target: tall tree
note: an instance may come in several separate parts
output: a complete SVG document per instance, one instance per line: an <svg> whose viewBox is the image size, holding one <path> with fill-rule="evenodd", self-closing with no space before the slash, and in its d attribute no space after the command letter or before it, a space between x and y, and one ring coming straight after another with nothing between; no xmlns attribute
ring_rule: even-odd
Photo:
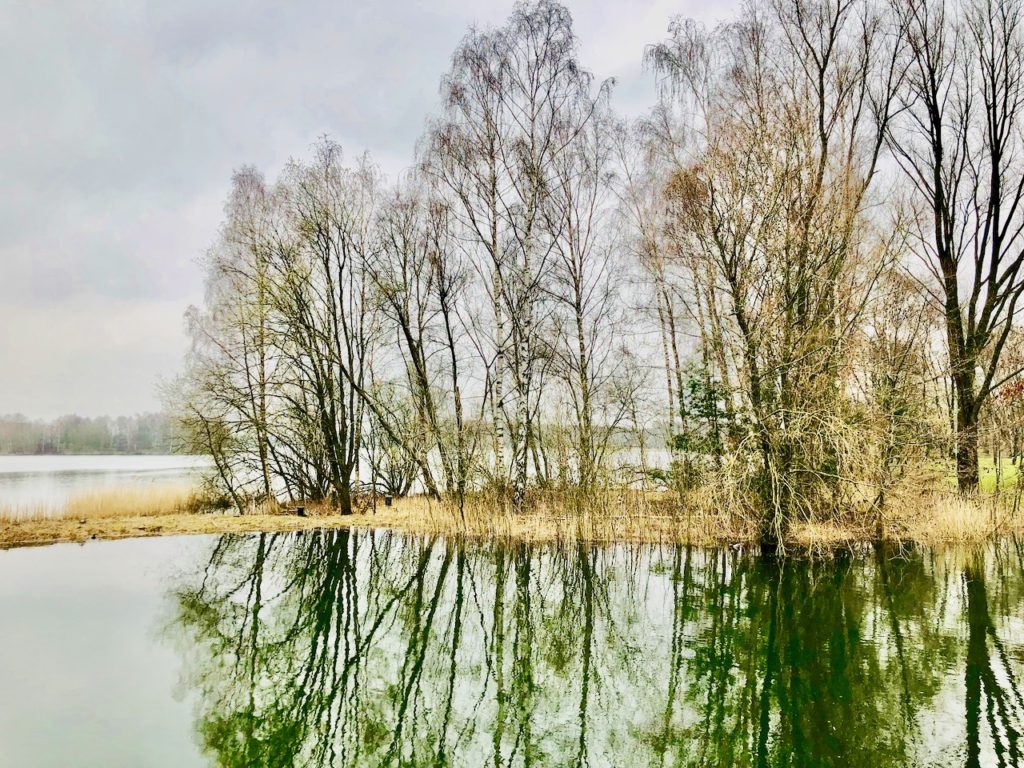
<svg viewBox="0 0 1024 768"><path fill-rule="evenodd" d="M452 68L442 84L445 109L430 131L426 164L465 229L472 261L488 293L494 321L493 364L489 361L496 475L510 479L513 507L521 508L527 480L528 457L536 445L540 379L546 356L538 331L543 321L543 288L551 267L554 239L545 227L545 204L551 192L551 169L592 116L593 108L578 108L592 102L591 77L577 62L577 44L568 10L556 1L544 0L535 4L519 3L505 26L494 31L471 31L454 54Z"/></svg>
<svg viewBox="0 0 1024 768"><path fill-rule="evenodd" d="M451 494L461 510L472 470L475 441L471 436L463 399L467 367L458 340L466 331L460 316L470 275L453 240L452 216L446 204L432 196L429 188L415 180L406 188L399 188L381 209L377 222L378 254L366 265L384 314L395 330L405 388L415 408L417 425L411 444L398 427L392 427L387 408L371 403L390 439L398 443L418 466L427 491L437 496L439 492L430 460L437 459L443 481L442 489Z"/></svg>
<svg viewBox="0 0 1024 768"><path fill-rule="evenodd" d="M906 53L906 86L901 91L900 116L889 135L890 145L927 213L919 234L918 249L934 283L928 287L945 317L947 347L956 408L956 457L958 484L962 492L974 492L978 485L978 428L983 406L1008 375L1000 369L1001 354L1015 322L1024 285L1024 161L1022 135L1024 112L1024 18L1019 0L966 0L957 3L938 0L912 0L892 4L903 28Z"/></svg>
<svg viewBox="0 0 1024 768"><path fill-rule="evenodd" d="M343 514L352 512L352 488L358 477L365 404L361 393L367 386L372 349L378 334L378 317L369 298L369 281L364 267L373 246L372 228L377 202L379 182L375 169L364 159L353 168L342 166L340 146L326 140L318 144L311 164L292 162L282 183L293 240L277 251L277 298L283 326L283 348L292 369L289 398L291 410L298 416L312 442L305 449L318 460L315 470L317 488L338 504Z"/></svg>
<svg viewBox="0 0 1024 768"><path fill-rule="evenodd" d="M691 271L699 300L714 296L721 310L714 316L709 302L703 316L717 318L712 333L731 349L739 367L740 395L751 426L750 443L757 446L761 468L756 484L762 504L762 541L774 547L795 515L811 516L837 507L842 455L845 350L850 331L859 322L886 253L866 214L873 202L867 194L876 172L897 80L891 43L883 33L882 20L866 2L777 0L766 9L748 4L741 20L708 33L694 23L676 22L669 40L648 50L648 60L666 79L668 97L682 97L694 120L691 150L666 190L675 211L674 235L680 252L698 266Z"/></svg>

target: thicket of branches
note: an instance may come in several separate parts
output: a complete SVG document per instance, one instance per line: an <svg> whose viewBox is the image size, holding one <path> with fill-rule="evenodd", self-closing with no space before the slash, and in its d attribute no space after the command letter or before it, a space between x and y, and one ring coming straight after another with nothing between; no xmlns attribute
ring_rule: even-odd
<svg viewBox="0 0 1024 768"><path fill-rule="evenodd" d="M536 489L570 490L581 501L609 487L717 488L759 515L765 541L778 540L794 518L836 517L853 508L879 510L918 464L955 458L961 491L977 488L979 441L988 436L1017 451L1020 352L1014 325L1020 297L1024 184L1019 113L1024 101L1024 34L1020 1L775 0L746 6L734 21L709 29L680 18L643 54L661 95L647 117L628 125L611 111L609 82L596 82L580 61L570 13L555 1L518 4L504 27L469 31L455 53L412 170L390 184L366 156L347 161L328 138L270 182L252 167L236 172L221 235L208 255L206 304L188 314L194 346L173 398L195 449L212 454L219 483L240 509L255 499L328 499L349 513L367 491L404 494L416 489L464 506L468 494L485 493L518 512Z"/></svg>

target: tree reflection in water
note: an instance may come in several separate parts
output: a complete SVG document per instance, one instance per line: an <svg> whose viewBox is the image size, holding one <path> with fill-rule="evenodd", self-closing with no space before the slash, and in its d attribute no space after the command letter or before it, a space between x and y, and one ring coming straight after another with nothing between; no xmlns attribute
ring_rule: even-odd
<svg viewBox="0 0 1024 768"><path fill-rule="evenodd" d="M954 551L775 561L727 550L574 546L566 548L457 543L373 531L223 536L197 574L186 577L176 592L168 635L182 652L184 684L196 696L196 727L202 747L215 764L227 766L759 766L1020 765L1024 702L1018 689L1024 658L1022 551L1014 541L969 553Z"/></svg>

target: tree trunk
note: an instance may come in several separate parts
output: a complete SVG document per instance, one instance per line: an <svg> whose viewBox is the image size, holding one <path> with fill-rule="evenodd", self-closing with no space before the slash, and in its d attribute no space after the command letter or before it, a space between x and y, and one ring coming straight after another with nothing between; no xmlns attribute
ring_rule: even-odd
<svg viewBox="0 0 1024 768"><path fill-rule="evenodd" d="M956 456L957 481L960 494L972 494L977 491L979 482L978 451L978 421L979 405L976 393L972 367L967 373L955 376L954 380L957 405ZM960 367L962 371L967 367L961 363Z"/></svg>
<svg viewBox="0 0 1024 768"><path fill-rule="evenodd" d="M965 409L962 404L959 408L959 418L957 438L956 457L958 490L963 494L972 494L977 492L979 483L978 430L977 419L973 408Z"/></svg>
<svg viewBox="0 0 1024 768"><path fill-rule="evenodd" d="M350 484L346 476L343 482L339 484L338 490L338 502L340 514L345 515L351 515L353 511Z"/></svg>

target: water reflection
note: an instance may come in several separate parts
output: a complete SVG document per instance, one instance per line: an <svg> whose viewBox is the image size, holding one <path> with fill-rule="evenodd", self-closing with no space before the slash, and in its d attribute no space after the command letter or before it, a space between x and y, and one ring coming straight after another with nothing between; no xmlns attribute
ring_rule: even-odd
<svg viewBox="0 0 1024 768"><path fill-rule="evenodd" d="M407 538L396 534L339 532L221 538L204 567L176 593L176 615L168 630L183 657L185 685L197 694L196 726L202 747L214 763L226 766L755 766L1020 765L1024 702L1018 689L1024 663L1022 550L1012 541L977 552L915 552L897 559L884 553L826 561L771 561L726 550L504 547Z"/></svg>

